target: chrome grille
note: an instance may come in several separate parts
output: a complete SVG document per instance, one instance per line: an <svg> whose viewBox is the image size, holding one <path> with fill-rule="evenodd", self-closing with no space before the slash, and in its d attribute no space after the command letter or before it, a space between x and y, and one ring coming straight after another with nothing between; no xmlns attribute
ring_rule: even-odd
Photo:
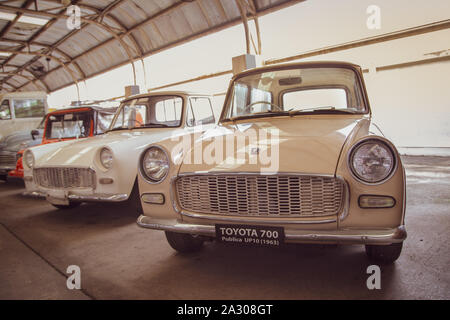
<svg viewBox="0 0 450 320"><path fill-rule="evenodd" d="M11 167L15 167L16 165L16 161L17 159L15 155L13 154L7 155L9 154L0 154L0 166Z"/></svg>
<svg viewBox="0 0 450 320"><path fill-rule="evenodd" d="M43 187L50 188L94 188L96 179L94 170L87 168L37 168L33 170L33 176L37 184Z"/></svg>
<svg viewBox="0 0 450 320"><path fill-rule="evenodd" d="M344 185L341 180L331 177L292 175L190 175L180 177L175 184L179 204L183 210L195 213L202 213L228 215L257 216L319 216L334 215L340 212L344 199Z"/></svg>

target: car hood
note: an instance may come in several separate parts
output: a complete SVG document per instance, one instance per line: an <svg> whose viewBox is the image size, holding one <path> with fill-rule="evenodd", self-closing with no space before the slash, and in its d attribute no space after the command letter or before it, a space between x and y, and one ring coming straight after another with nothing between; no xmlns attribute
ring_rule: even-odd
<svg viewBox="0 0 450 320"><path fill-rule="evenodd" d="M20 131L14 133L3 137L0 141L0 150L10 151L13 152L17 152L22 149L36 145L41 143L42 135L42 129L39 130L40 135L35 137L37 138L34 141L32 138L30 130L26 130Z"/></svg>
<svg viewBox="0 0 450 320"><path fill-rule="evenodd" d="M333 175L335 172L342 148L347 138L353 131L358 130L359 124L363 118L362 116L335 116L322 115L318 116L312 116L254 119L250 122L241 122L237 124L220 125L204 134L185 155L179 173L208 172L283 172ZM222 151L223 157L215 158L216 154L214 148ZM203 160L200 164L195 155L203 154ZM234 141L234 145L230 146L230 141Z"/></svg>
<svg viewBox="0 0 450 320"><path fill-rule="evenodd" d="M85 167L92 166L95 162L95 158L102 147L107 147L113 151L115 159L121 157L128 158L136 154L136 159L140 153L142 148L160 139L164 139L170 136L174 130L151 128L153 129L136 130L116 131L107 133L93 137L54 143L55 147L40 156L36 161L36 166L57 166L80 167Z"/></svg>

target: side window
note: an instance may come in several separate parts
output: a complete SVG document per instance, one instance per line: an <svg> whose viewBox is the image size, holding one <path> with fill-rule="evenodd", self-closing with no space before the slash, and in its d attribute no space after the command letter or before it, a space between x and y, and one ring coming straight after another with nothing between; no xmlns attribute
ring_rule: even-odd
<svg viewBox="0 0 450 320"><path fill-rule="evenodd" d="M209 124L214 123L215 121L214 115L210 99L203 97L198 97L194 98L189 99L192 110L188 110L187 124L190 126L194 125ZM189 111L193 113L191 117Z"/></svg>
<svg viewBox="0 0 450 320"><path fill-rule="evenodd" d="M97 125L96 132L97 134L101 134L105 132L109 127L114 116L114 114L112 113L97 112Z"/></svg>
<svg viewBox="0 0 450 320"><path fill-rule="evenodd" d="M18 118L22 118L41 117L45 115L45 104L43 99L14 99L14 103L15 117Z"/></svg>
<svg viewBox="0 0 450 320"><path fill-rule="evenodd" d="M9 100L7 99L3 101L0 107L0 119L2 120L6 120L11 119L11 112L9 102Z"/></svg>
<svg viewBox="0 0 450 320"><path fill-rule="evenodd" d="M172 98L156 102L155 107L155 120L159 123L164 123L177 126L181 118L182 106L182 99L178 97Z"/></svg>

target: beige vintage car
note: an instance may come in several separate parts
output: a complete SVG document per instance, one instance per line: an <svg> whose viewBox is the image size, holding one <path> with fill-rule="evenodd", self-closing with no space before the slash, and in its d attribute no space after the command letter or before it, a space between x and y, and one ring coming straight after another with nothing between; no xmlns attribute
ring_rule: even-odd
<svg viewBox="0 0 450 320"><path fill-rule="evenodd" d="M404 168L397 150L372 121L372 115L360 67L349 63L339 62L308 62L265 67L249 70L234 76L230 84L218 125L200 136L193 134L165 140L148 146L142 153L140 159L138 180L144 214L139 217L138 223L141 227L165 231L169 245L181 252L190 252L200 249L204 241L213 239L231 244L277 247L285 243L364 244L369 258L386 263L395 261L400 255L406 235L404 223L405 209L405 177Z"/></svg>
<svg viewBox="0 0 450 320"><path fill-rule="evenodd" d="M69 209L77 206L84 202L128 202L132 208L140 212L140 201L137 186L137 170L140 153L150 145L170 137L180 135L186 132L198 132L214 126L215 121L210 96L180 91L161 91L132 96L122 101L105 133L84 139L69 140L35 147L27 149L24 154L24 178L27 183L27 191L45 196L50 203L60 209ZM83 118L71 116L67 121L57 118L52 128L58 135L62 128L71 128L71 133L89 132L91 126L90 122ZM71 135L64 130L64 135Z"/></svg>

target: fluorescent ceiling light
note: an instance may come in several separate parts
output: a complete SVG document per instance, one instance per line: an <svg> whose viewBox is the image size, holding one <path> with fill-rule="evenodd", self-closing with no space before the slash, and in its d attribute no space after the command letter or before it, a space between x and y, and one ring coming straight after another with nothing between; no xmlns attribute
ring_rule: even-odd
<svg viewBox="0 0 450 320"><path fill-rule="evenodd" d="M42 26L46 24L49 20L47 19L39 18L28 16L22 15L19 19L18 21L24 23L32 24Z"/></svg>
<svg viewBox="0 0 450 320"><path fill-rule="evenodd" d="M0 52L0 56L6 56L6 57L11 55L11 53L7 52Z"/></svg>
<svg viewBox="0 0 450 320"><path fill-rule="evenodd" d="M23 15L18 19L18 22L36 25L42 26L46 24L49 20L47 19L34 17ZM0 19L3 20L13 21L16 17L16 14L8 13L4 12L0 12Z"/></svg>

